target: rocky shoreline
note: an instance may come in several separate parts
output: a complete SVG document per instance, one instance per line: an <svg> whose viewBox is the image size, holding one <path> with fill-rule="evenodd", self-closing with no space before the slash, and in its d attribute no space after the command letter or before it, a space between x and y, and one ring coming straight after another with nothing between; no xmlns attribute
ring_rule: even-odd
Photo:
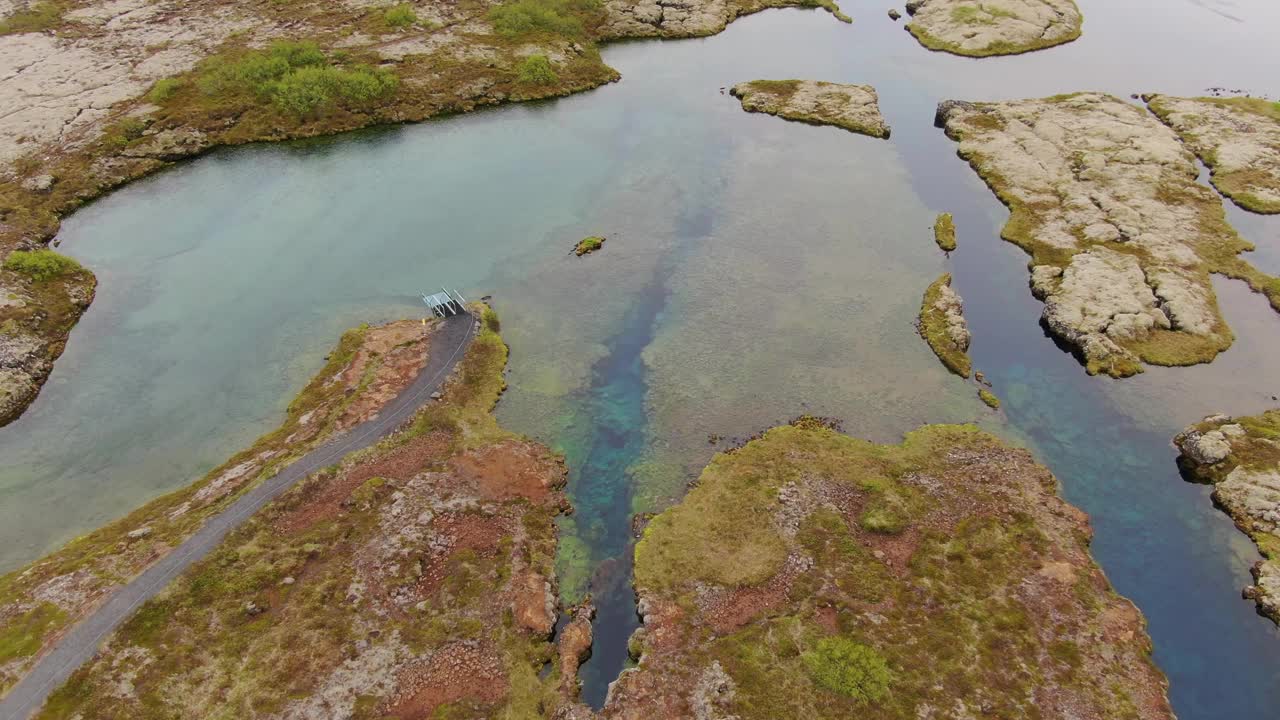
<svg viewBox="0 0 1280 720"><path fill-rule="evenodd" d="M1263 557L1250 568L1255 583L1243 590L1244 597L1255 600L1259 613L1280 625L1280 476L1280 410L1272 410L1257 416L1233 418L1222 414L1210 416L1186 429L1173 439L1179 451L1178 466L1188 480L1213 484L1213 503L1230 516L1238 528L1254 541Z"/></svg>
<svg viewBox="0 0 1280 720"><path fill-rule="evenodd" d="M1280 213L1280 103L1256 98L1180 98L1161 95L1148 95L1143 98L1155 114L1177 133L1193 152L1212 170L1211 181L1220 191L1241 207L1252 212L1273 214Z"/></svg>
<svg viewBox="0 0 1280 720"><path fill-rule="evenodd" d="M387 8L306 0L300 3L247 5L221 0L123 0L103 6L84 0L72 0L38 29L0 34L0 102L23 110L0 117L0 255L46 246L58 231L61 217L120 186L217 147L329 135L373 126L420 121L504 103L564 96L618 80L619 74L600 59L600 43L642 37L682 38L714 35L735 18L773 7L815 7L847 20L833 0L696 0L660 4L647 0L615 0L548 5L556 20L550 33L515 22L503 26L487 5L461 5L434 0L413 5L406 24L386 19ZM8 348L0 357L0 427L17 418L36 397L80 315L92 300L94 283L90 267L82 274L37 282L19 273L0 269L0 298L24 298L21 305L0 300L0 335ZM395 77L396 90L373 99L338 102L322 111L293 115L253 94L228 98L211 91L210 69L233 63L278 41L310 42L323 54L323 64L339 72L372 69ZM0 22L23 7L0 6ZM528 72L528 61L538 55L542 72Z"/></svg>
<svg viewBox="0 0 1280 720"><path fill-rule="evenodd" d="M1045 304L1042 320L1049 331L1079 353L1089 372L1125 377L1142 371L1142 364L1185 365L1208 362L1232 344L1233 334L1221 316L1210 278L1211 272L1242 279L1280 311L1280 282L1256 269L1238 255L1252 247L1227 223L1219 196L1198 183L1194 158L1172 131L1142 109L1108 95L1082 93L1041 99L991 103L943 102L935 120L958 145L958 151L1012 212L1001 235L1029 253L1032 293Z"/></svg>

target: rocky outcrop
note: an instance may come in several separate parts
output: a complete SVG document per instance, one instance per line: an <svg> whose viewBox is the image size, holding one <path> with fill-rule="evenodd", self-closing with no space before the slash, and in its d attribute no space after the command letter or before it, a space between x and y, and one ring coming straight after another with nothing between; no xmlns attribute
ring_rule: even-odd
<svg viewBox="0 0 1280 720"><path fill-rule="evenodd" d="M912 19L905 27L927 48L972 57L1018 54L1059 45L1080 37L1083 18L1074 0L917 0L907 3L906 8Z"/></svg>
<svg viewBox="0 0 1280 720"><path fill-rule="evenodd" d="M772 429L734 452L716 455L682 503L654 518L636 548L636 584L645 625L634 641L640 661L613 685L602 713L605 718L837 718L1004 717L1172 719L1164 679L1153 664L1142 618L1132 604L1116 595L1088 553L1088 519L1057 496L1055 480L1024 450L1014 450L969 426L930 426L914 431L898 446L875 445L808 423Z"/></svg>
<svg viewBox="0 0 1280 720"><path fill-rule="evenodd" d="M1198 184L1195 160L1170 130L1141 109L1110 96L1088 93L1043 99L995 103L943 102L935 120L960 145L958 149L1012 212L1001 235L1032 255L1031 287L1035 296L1045 301L1043 320L1049 331L1077 350L1090 371L1125 376L1141 371L1141 363L1184 365L1209 361L1232 343L1233 336L1219 312L1209 273L1245 278L1256 291L1267 292L1273 281L1237 256L1251 247L1227 224L1220 200L1210 189Z"/></svg>
<svg viewBox="0 0 1280 720"><path fill-rule="evenodd" d="M1180 452L1178 463L1185 477L1194 481L1213 483L1212 499L1215 505L1231 516L1237 527L1252 538L1264 557L1251 568L1254 584L1244 589L1244 596L1255 601L1259 613L1280 624L1280 521L1280 408L1254 417L1233 418L1222 415L1209 416L1176 436L1174 442Z"/></svg>
<svg viewBox="0 0 1280 720"><path fill-rule="evenodd" d="M1223 193L1243 208L1260 213L1280 213L1280 103L1256 98L1182 98L1151 94L1145 98L1151 110L1175 131L1212 171L1211 181Z"/></svg>
<svg viewBox="0 0 1280 720"><path fill-rule="evenodd" d="M918 322L918 330L944 365L953 372L965 378L970 377L971 363L967 353L971 338L963 312L962 298L950 286L951 274L945 274L929 286L924 296Z"/></svg>
<svg viewBox="0 0 1280 720"><path fill-rule="evenodd" d="M830 125L878 138L889 138L890 130L879 110L877 93L873 87L804 80L759 80L737 84L731 88L731 95L739 98L745 111L771 114L785 119L821 125Z"/></svg>
<svg viewBox="0 0 1280 720"><path fill-rule="evenodd" d="M850 18L841 11L834 0L687 0L606 0L604 6L606 17L601 29L602 37L611 39L650 37L679 38L710 36L721 31L736 18L768 8L789 7L821 7L843 22L851 22Z"/></svg>

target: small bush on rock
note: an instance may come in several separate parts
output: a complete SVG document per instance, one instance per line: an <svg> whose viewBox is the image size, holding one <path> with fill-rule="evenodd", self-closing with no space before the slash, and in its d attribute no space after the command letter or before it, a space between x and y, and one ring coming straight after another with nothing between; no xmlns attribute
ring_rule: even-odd
<svg viewBox="0 0 1280 720"><path fill-rule="evenodd" d="M29 276L38 281L43 281L82 270L82 266L75 260L52 250L44 249L27 251L17 250L10 253L5 259L3 265L5 269Z"/></svg>
<svg viewBox="0 0 1280 720"><path fill-rule="evenodd" d="M518 66L517 71L519 82L527 84L545 86L553 85L560 81L549 60L545 55L536 54L525 58Z"/></svg>

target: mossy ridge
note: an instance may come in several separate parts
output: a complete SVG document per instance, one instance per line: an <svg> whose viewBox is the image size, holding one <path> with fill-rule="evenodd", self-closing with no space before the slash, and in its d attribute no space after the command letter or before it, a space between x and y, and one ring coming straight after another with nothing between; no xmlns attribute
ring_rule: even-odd
<svg viewBox="0 0 1280 720"><path fill-rule="evenodd" d="M945 313L936 306L944 287L949 287L951 283L951 273L945 273L928 286L924 295L918 319L919 332L939 359L947 369L963 378L969 378L972 371L972 363L966 351L955 346L948 334Z"/></svg>
<svg viewBox="0 0 1280 720"><path fill-rule="evenodd" d="M1171 717L1163 679L1149 659L1150 646L1134 609L1114 593L1087 554L1087 525L1056 496L1054 478L1021 452L970 426L927 426L909 434L900 446L875 445L822 428L776 427L735 452L715 456L684 501L651 521L636 549L636 585L647 614L637 670L624 675L605 710L671 707L719 665L733 690L713 700L722 712L744 718L811 717L915 718L927 708L979 707L995 717L1053 717L1058 709L1041 704L1042 690L1091 717ZM825 688L806 660L829 638L864 647L885 661L889 677L874 702ZM890 537L862 528L857 518L879 495L903 494L903 530ZM765 552L776 574L759 582L768 570L742 572L736 567L743 536L754 547L781 547ZM1101 628L1116 617L1126 617L1135 634L1124 642ZM795 558L805 570L782 582Z"/></svg>
<svg viewBox="0 0 1280 720"><path fill-rule="evenodd" d="M1221 193L1246 210L1261 214L1280 214L1280 200L1261 197L1250 191L1251 187L1259 185L1275 185L1276 181L1273 175L1254 168L1243 168L1224 173L1218 162L1217 153L1197 143L1195 130L1181 131L1176 127L1171 118L1173 111L1169 106L1169 101L1182 99L1159 95L1143 95L1148 108L1163 122L1180 135L1184 141L1210 169L1210 181ZM1280 123L1280 103L1263 99L1248 97L1225 98L1215 97L1198 97L1186 99L1258 116L1273 122ZM1280 292L1276 290L1269 298ZM1276 192L1280 192L1280 187L1275 187Z"/></svg>
<svg viewBox="0 0 1280 720"><path fill-rule="evenodd" d="M515 573L534 572L550 579L556 543L555 517L562 509L563 464L546 455L559 472L543 501L522 496L468 503L462 486L440 512L479 523L501 521L505 533L492 549L462 550L447 555L437 588L416 607L373 611L367 606L416 587L428 559L415 555L375 576L385 585L367 585L371 549L389 537L385 525L395 503L416 492L405 481L373 477L353 489L331 512L299 527L293 521L325 498L345 474L393 456L399 448L429 436L446 440L413 474L449 475L451 461L467 450L487 449L506 442L535 447L500 428L489 412L502 390L507 347L486 323L444 388L442 399L425 407L410 428L307 478L240 526L205 560L192 567L121 626L100 655L53 694L39 718L163 715L177 692L191 714L257 716L280 712L291 703L309 698L341 664L359 661L363 642L424 660L461 641L477 643L498 658L507 691L500 698L462 699L440 711L465 707L497 717L523 718L557 701L558 674L539 679L538 669L554 656L549 641L520 629L505 605ZM372 691L354 700L354 718L382 717L390 700ZM142 668L126 697L115 692L119 677ZM415 662L396 655L402 670Z"/></svg>
<svg viewBox="0 0 1280 720"><path fill-rule="evenodd" d="M1160 366L1187 366L1209 362L1234 343L1234 335L1221 314L1209 278L1212 273L1244 281L1253 291L1266 297L1273 309L1280 313L1280 279L1262 272L1241 257L1240 253L1254 250L1255 246L1241 236L1228 222L1220 201L1212 192L1195 182L1194 176L1188 176L1187 181L1175 186L1166 184L1159 189L1168 204L1196 208L1202 239L1192 247L1202 261L1200 267L1183 269L1202 275L1201 285L1210 288L1210 303L1217 322L1209 335L1200 337L1174 331L1155 329L1145 341L1130 341L1120 345L1136 355L1140 363L1117 357L1106 363L1086 362L1086 369L1090 375L1102 373L1119 379L1143 372L1142 363ZM1028 267L1044 264L1066 269L1074 255L1099 247L1137 257L1144 266L1152 259L1147 252L1128 243L1113 243L1091 240L1076 232L1077 247L1068 249L1040 242L1035 237L1041 226L1039 214L1044 208L1022 200L1010 182L983 153L967 149L961 144L969 135L1002 131L1006 121L994 107L997 103L972 103L976 111L963 123L945 123L946 136L959 144L957 155L968 163L1011 213L1000 232L1001 238L1021 248L1030 256ZM1046 97L1043 102L1068 102L1090 93L1078 92Z"/></svg>
<svg viewBox="0 0 1280 720"><path fill-rule="evenodd" d="M43 647L43 639L56 634L96 606L93 596L125 583L201 527L205 520L284 466L331 436L344 410L360 397L383 358L371 357L357 387L347 396L345 383L330 381L349 366L363 345L370 328L366 324L345 332L326 362L290 404L283 423L188 486L155 499L123 517L74 540L45 557L0 577L0 635L27 621L26 598L40 585L60 577L74 578L86 601L73 612L64 611L39 628L40 643L24 646L30 650L22 655L30 661ZM202 505L194 502L203 488L247 462L253 466L233 490ZM17 678L7 673L0 677L0 689L7 689ZM146 528L144 536L130 537L130 533ZM25 672L25 664L12 668L15 673Z"/></svg>

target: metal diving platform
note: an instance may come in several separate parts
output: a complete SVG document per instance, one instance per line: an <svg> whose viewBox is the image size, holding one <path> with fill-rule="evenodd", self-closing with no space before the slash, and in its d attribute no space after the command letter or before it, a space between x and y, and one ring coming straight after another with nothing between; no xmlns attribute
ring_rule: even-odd
<svg viewBox="0 0 1280 720"><path fill-rule="evenodd" d="M466 299L459 293L442 287L441 291L430 295L423 293L422 298L425 305L438 317L444 318L454 315L465 314Z"/></svg>

